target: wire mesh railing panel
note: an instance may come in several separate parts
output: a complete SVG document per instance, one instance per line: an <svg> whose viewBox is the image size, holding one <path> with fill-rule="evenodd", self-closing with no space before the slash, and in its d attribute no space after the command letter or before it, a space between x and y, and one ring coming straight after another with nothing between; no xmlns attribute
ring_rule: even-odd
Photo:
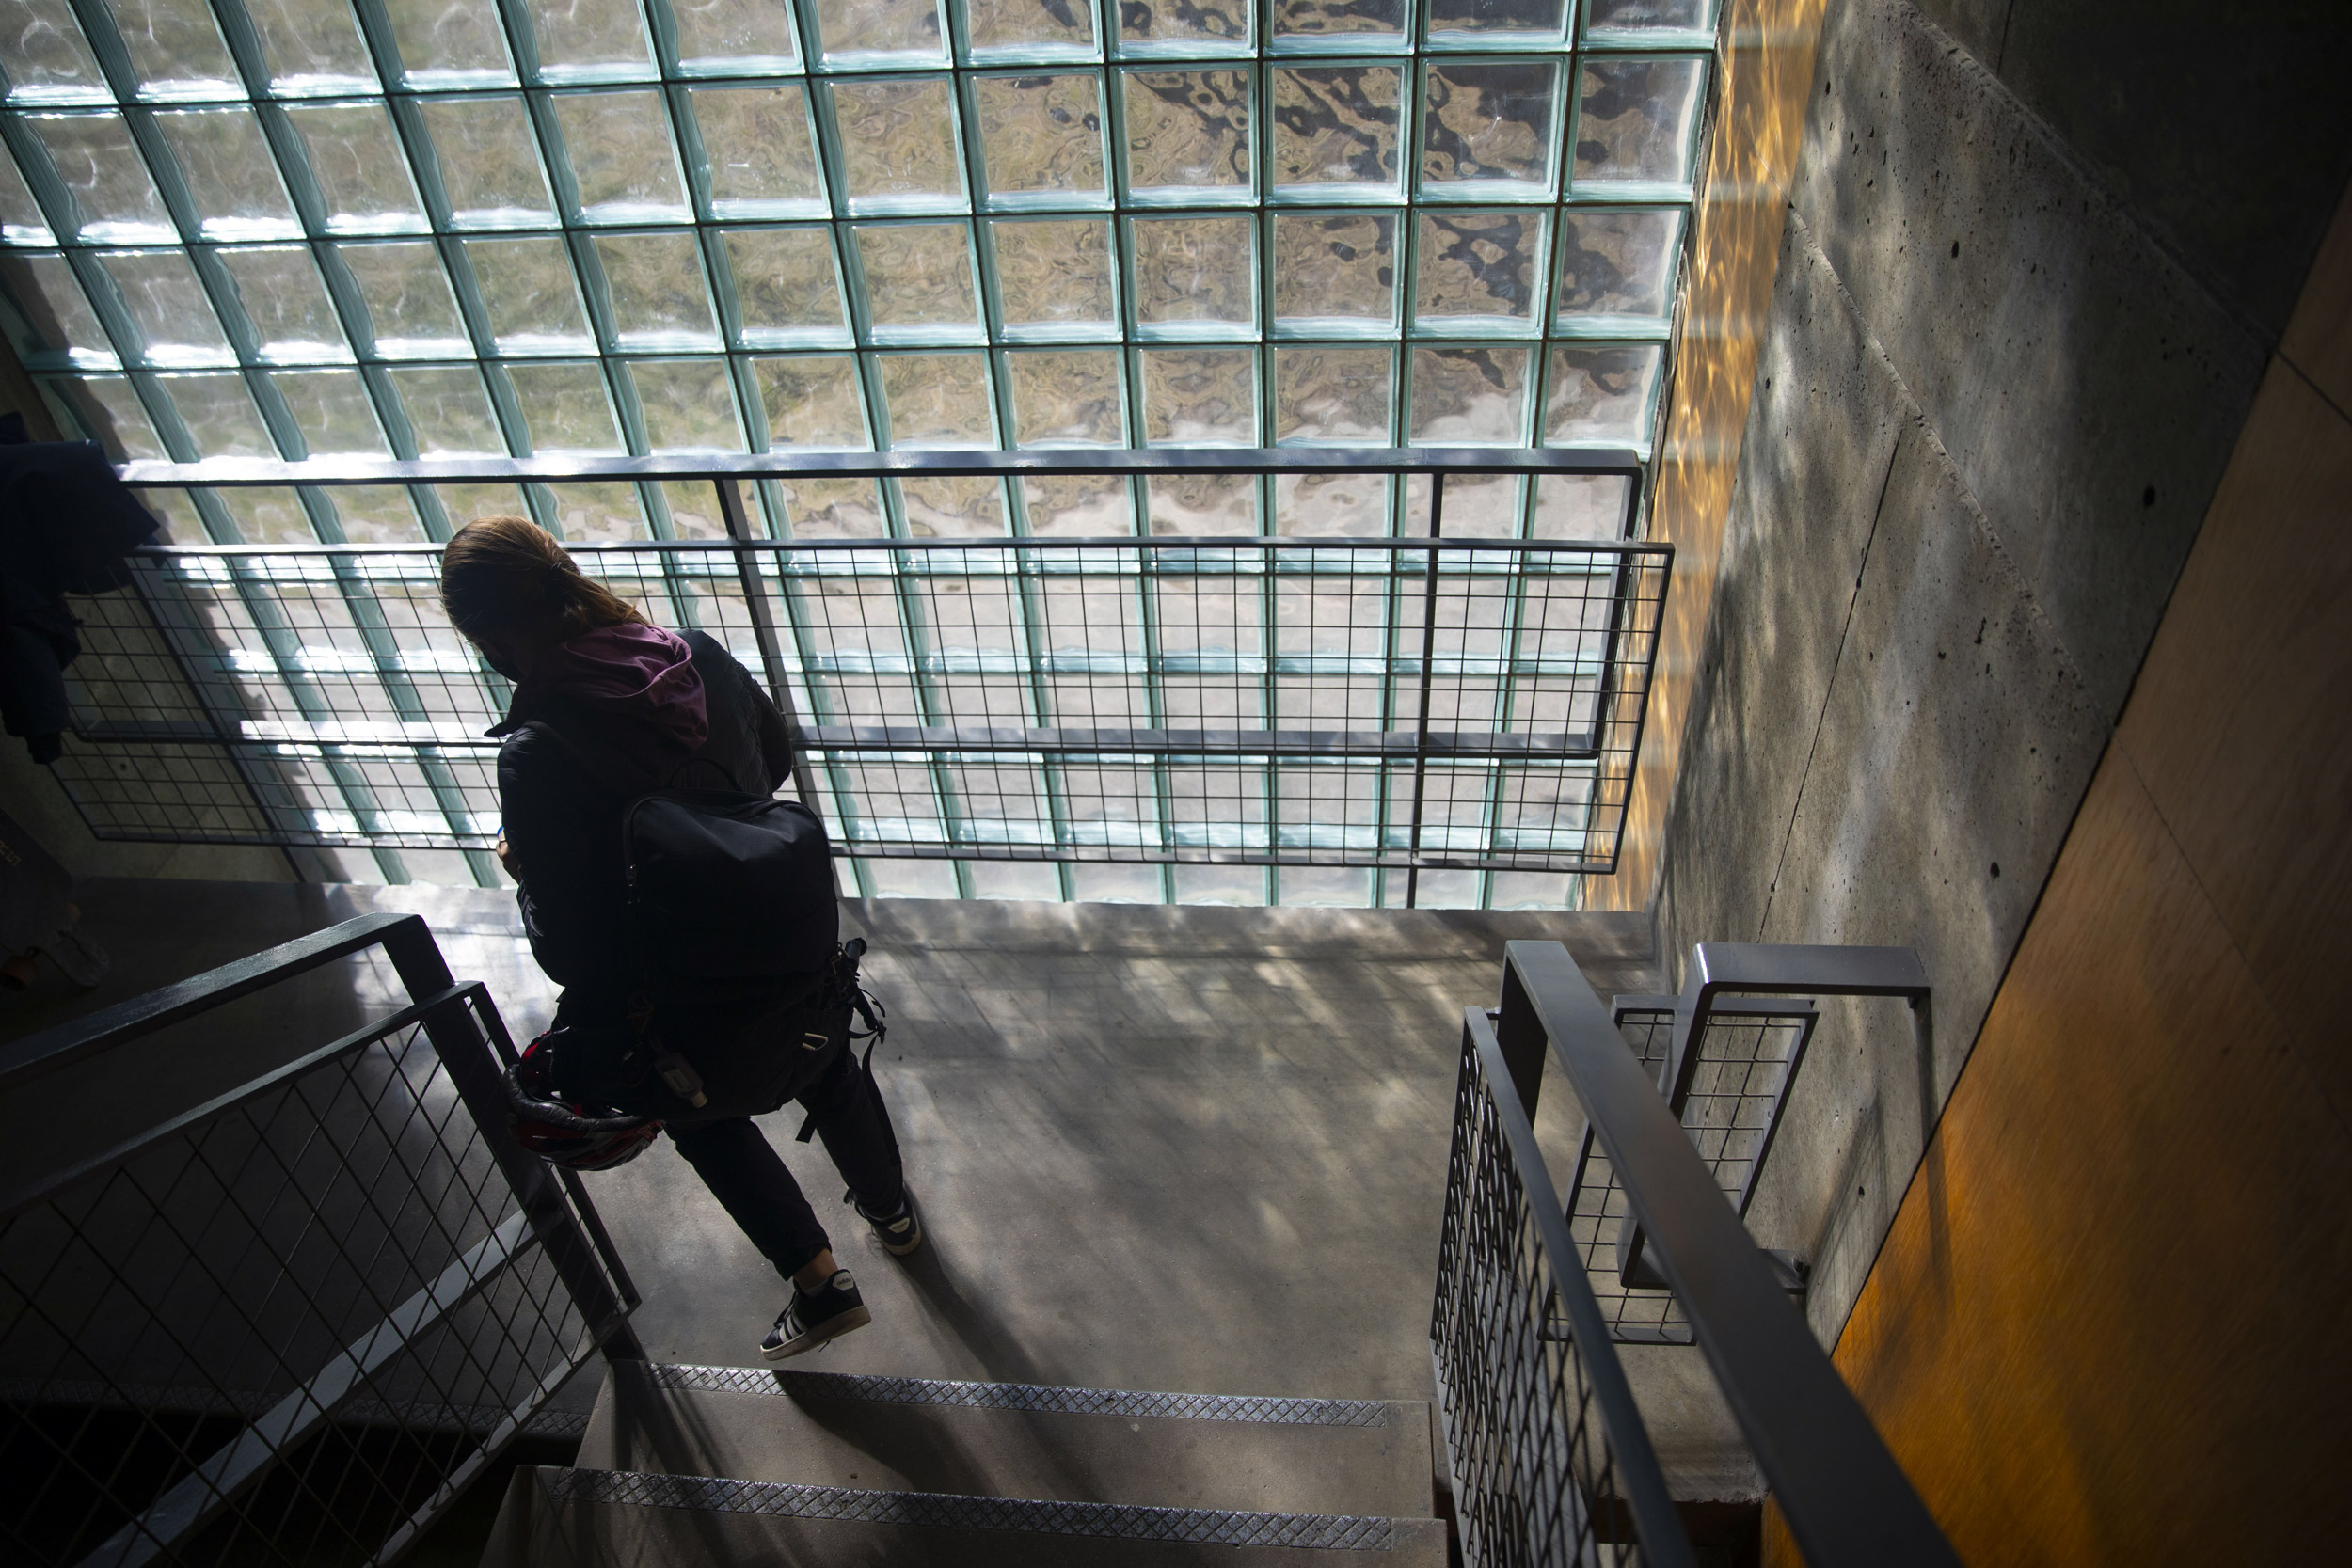
<svg viewBox="0 0 2352 1568"><path fill-rule="evenodd" d="M0 1213L0 1452L20 1500L0 1521L14 1562L365 1563L397 1548L596 1351L593 1335L413 1008L376 1030L318 1052L234 1096L14 1199ZM488 1009L478 988L435 1009Z"/></svg>

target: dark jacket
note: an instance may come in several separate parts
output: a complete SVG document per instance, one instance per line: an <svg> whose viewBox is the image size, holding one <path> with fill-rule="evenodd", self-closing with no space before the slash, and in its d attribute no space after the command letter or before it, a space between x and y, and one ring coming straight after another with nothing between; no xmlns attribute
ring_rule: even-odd
<svg viewBox="0 0 2352 1568"><path fill-rule="evenodd" d="M702 762L715 762L738 789L763 794L777 788L791 772L790 735L777 708L746 670L717 641L699 631L684 634L703 684L710 734L704 747L681 771L670 759L630 754L612 744L609 729L591 715L552 703L533 708L521 699L491 735L504 736L498 765L503 819L525 926L540 968L566 989L561 1010L565 1022L582 1023L617 1016L634 986L635 959L628 930L627 888L620 833L622 808L633 795L670 785L673 772L681 785L718 785ZM589 775L576 757L523 725L543 720L611 774L634 769L641 782L628 793Z"/></svg>

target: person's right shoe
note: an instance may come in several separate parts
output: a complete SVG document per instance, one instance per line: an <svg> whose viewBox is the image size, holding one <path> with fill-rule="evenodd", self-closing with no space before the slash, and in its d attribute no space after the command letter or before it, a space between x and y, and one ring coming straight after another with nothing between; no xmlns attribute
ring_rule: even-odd
<svg viewBox="0 0 2352 1568"><path fill-rule="evenodd" d="M813 1293L795 1285L791 1300L763 1340L760 1351L766 1359L781 1360L818 1348L833 1338L870 1323L870 1314L849 1271L841 1268Z"/></svg>
<svg viewBox="0 0 2352 1568"><path fill-rule="evenodd" d="M904 1257L917 1249L922 1243L923 1232L918 1213L911 1193L902 1183L901 1196L896 1208L883 1215L870 1212L850 1194L850 1200L861 1217L866 1221L884 1248L894 1256Z"/></svg>

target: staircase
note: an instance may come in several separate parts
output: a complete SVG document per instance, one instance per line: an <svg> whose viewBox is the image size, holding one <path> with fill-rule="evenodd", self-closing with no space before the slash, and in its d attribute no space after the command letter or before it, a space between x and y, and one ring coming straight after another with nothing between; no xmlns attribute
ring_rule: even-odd
<svg viewBox="0 0 2352 1568"><path fill-rule="evenodd" d="M517 1469L484 1557L484 1568L583 1568L761 1564L1220 1564L1230 1568L1444 1568L1448 1535L1434 1514L1444 1493L1425 1402L1141 1392L616 1361L598 1398L575 1466Z"/></svg>

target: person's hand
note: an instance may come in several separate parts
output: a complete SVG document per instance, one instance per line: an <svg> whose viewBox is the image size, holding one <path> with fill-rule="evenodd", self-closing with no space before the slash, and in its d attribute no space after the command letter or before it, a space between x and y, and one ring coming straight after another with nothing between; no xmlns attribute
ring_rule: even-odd
<svg viewBox="0 0 2352 1568"><path fill-rule="evenodd" d="M508 839L501 831L495 844L495 852L501 867L510 876L516 875L511 859L511 853Z"/></svg>

